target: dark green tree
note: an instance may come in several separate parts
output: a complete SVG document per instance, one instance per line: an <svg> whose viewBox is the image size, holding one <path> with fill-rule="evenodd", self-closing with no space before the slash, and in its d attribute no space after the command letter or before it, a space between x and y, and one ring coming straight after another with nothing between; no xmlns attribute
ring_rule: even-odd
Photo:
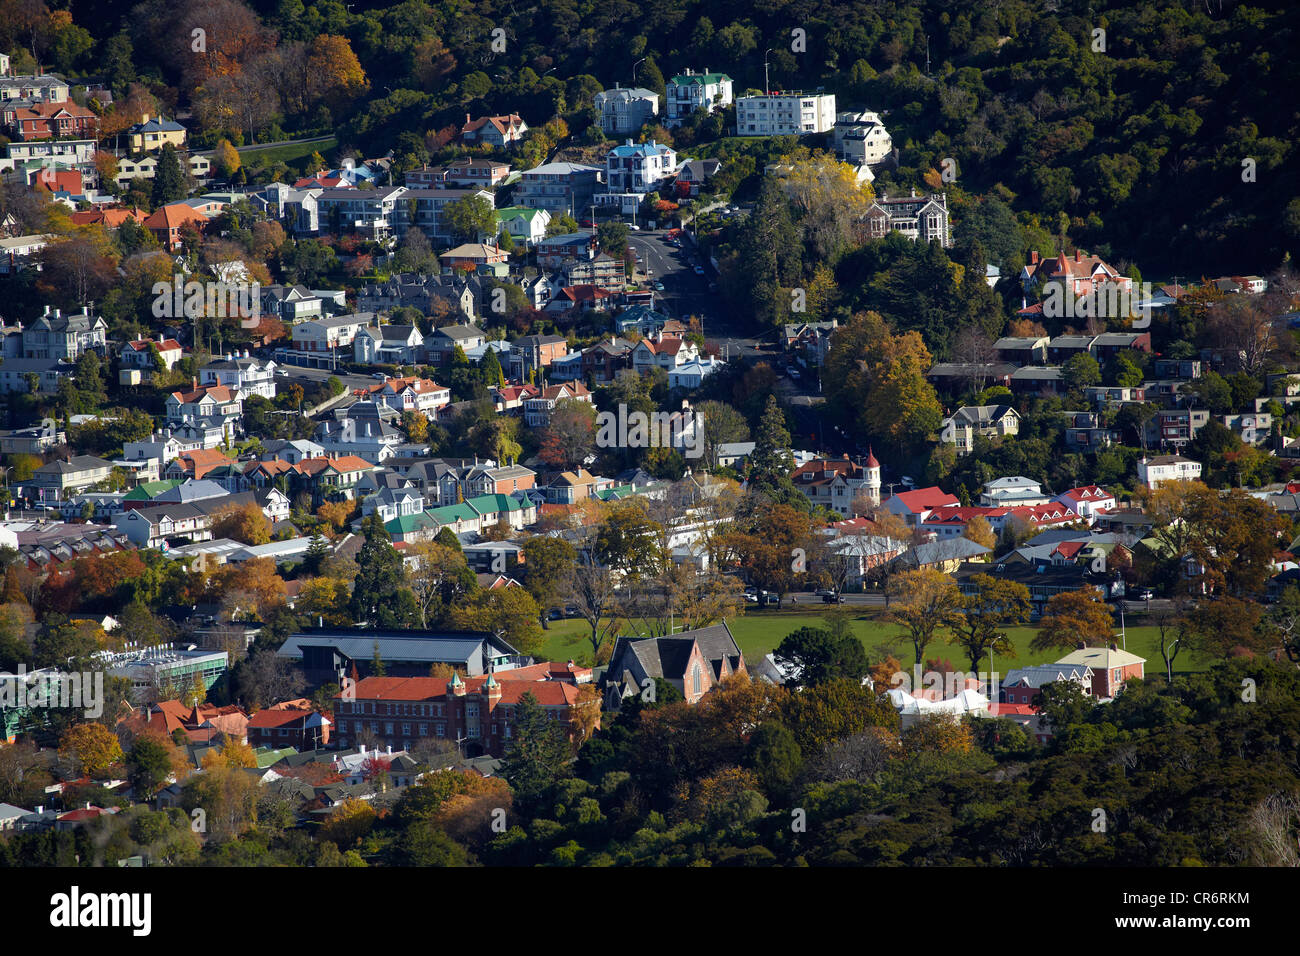
<svg viewBox="0 0 1300 956"><path fill-rule="evenodd" d="M176 149L172 144L167 144L160 150L151 192L152 202L157 206L186 198L189 191L189 178Z"/></svg>
<svg viewBox="0 0 1300 956"><path fill-rule="evenodd" d="M355 580L350 605L351 613L358 624L375 628L410 627L418 617L412 618L400 600L400 592L410 590L405 587L405 572L401 555L395 549L379 515L375 513L366 520L362 528L365 541L357 556L359 571Z"/></svg>
<svg viewBox="0 0 1300 956"><path fill-rule="evenodd" d="M570 746L561 723L551 719L532 693L524 693L515 709L512 743L501 765L501 775L508 782L518 801L526 806L536 803L549 787L558 780L571 775Z"/></svg>
<svg viewBox="0 0 1300 956"><path fill-rule="evenodd" d="M776 662L790 670L789 683L793 685L813 686L836 678L845 677L860 680L869 672L869 662L861 641L851 633L838 636L823 628L803 627L787 635L774 652Z"/></svg>

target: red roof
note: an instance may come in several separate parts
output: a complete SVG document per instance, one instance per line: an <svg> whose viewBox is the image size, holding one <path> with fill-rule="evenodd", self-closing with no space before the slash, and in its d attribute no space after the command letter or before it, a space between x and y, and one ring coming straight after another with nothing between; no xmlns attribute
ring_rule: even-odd
<svg viewBox="0 0 1300 956"><path fill-rule="evenodd" d="M892 496L914 513L940 508L946 506L956 506L960 504L959 499L952 495L944 493L939 487L935 486L901 493Z"/></svg>
<svg viewBox="0 0 1300 956"><path fill-rule="evenodd" d="M404 678L368 677L357 683L352 690L355 700L382 700L417 701L430 700L448 696L450 680L439 678ZM506 704L516 704L525 693L532 693L542 706L560 706L571 705L577 701L577 688L569 684L547 680L511 680L499 676L497 682L501 691L500 702ZM481 676L462 679L467 694L482 694L488 677Z"/></svg>
<svg viewBox="0 0 1300 956"><path fill-rule="evenodd" d="M1035 716L1040 712L1038 707L1028 704L989 703L988 712L990 716Z"/></svg>

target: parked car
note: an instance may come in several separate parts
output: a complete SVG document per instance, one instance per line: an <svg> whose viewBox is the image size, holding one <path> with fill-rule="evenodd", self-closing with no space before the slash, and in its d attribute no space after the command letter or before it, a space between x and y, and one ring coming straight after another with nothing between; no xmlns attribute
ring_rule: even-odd
<svg viewBox="0 0 1300 956"><path fill-rule="evenodd" d="M662 281L656 281L652 283L654 290L659 291L665 291L665 287Z"/></svg>
<svg viewBox="0 0 1300 956"><path fill-rule="evenodd" d="M702 265L695 265L693 268L694 274L702 276L706 273Z"/></svg>
<svg viewBox="0 0 1300 956"><path fill-rule="evenodd" d="M1155 596L1153 591L1149 588L1143 588L1135 591L1132 596L1132 600L1143 601L1147 601L1152 600Z"/></svg>
<svg viewBox="0 0 1300 956"><path fill-rule="evenodd" d="M843 596L833 592L822 595L823 603L841 604L845 602Z"/></svg>

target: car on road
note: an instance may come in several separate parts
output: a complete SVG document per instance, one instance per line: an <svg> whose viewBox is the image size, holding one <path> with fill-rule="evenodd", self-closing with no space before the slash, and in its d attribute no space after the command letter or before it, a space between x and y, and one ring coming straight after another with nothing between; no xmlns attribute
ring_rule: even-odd
<svg viewBox="0 0 1300 956"><path fill-rule="evenodd" d="M286 378L290 376L290 374L287 370L283 369L277 369L274 373L276 377L284 377Z"/></svg>
<svg viewBox="0 0 1300 956"><path fill-rule="evenodd" d="M637 224L633 223L634 224L629 224L628 228L633 231L641 231L641 226Z"/></svg>
<svg viewBox="0 0 1300 956"><path fill-rule="evenodd" d="M594 226L594 221L589 218L586 218L579 220L580 226L590 228Z"/></svg>
<svg viewBox="0 0 1300 956"><path fill-rule="evenodd" d="M823 603L838 604L844 604L844 596L831 592L833 593L826 594L822 596Z"/></svg>
<svg viewBox="0 0 1300 956"><path fill-rule="evenodd" d="M1141 601L1147 601L1152 600L1155 596L1153 591L1149 588L1135 590L1131 596L1132 600Z"/></svg>
<svg viewBox="0 0 1300 956"><path fill-rule="evenodd" d="M387 375L382 372L377 372L369 376L373 379L381 381L387 381Z"/></svg>
<svg viewBox="0 0 1300 956"><path fill-rule="evenodd" d="M655 291L665 291L665 287L663 281L655 281L652 285Z"/></svg>
<svg viewBox="0 0 1300 956"><path fill-rule="evenodd" d="M693 270L696 275L703 276L705 273L703 266L699 265L693 266Z"/></svg>

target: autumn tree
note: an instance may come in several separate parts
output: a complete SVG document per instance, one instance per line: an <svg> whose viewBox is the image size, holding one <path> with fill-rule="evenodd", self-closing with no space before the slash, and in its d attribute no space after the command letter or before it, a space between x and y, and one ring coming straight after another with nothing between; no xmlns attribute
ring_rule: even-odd
<svg viewBox="0 0 1300 956"><path fill-rule="evenodd" d="M951 626L954 614L962 608L962 597L953 579L937 569L919 568L893 576L888 584L889 600L888 619L904 628L906 636L913 646L916 664L921 666L925 649L933 642L939 630Z"/></svg>
<svg viewBox="0 0 1300 956"><path fill-rule="evenodd" d="M1047 603L1040 621L1039 630L1030 645L1031 651L1042 652L1073 648L1080 643L1090 646L1104 646L1111 641L1115 629L1111 610L1106 604L1100 590L1086 586L1083 590L1062 592L1052 596Z"/></svg>
<svg viewBox="0 0 1300 956"><path fill-rule="evenodd" d="M598 563L587 553L577 559L561 584L558 592L566 603L572 605L588 629L587 638L591 644L593 655L598 655L601 649L616 632L619 620L617 588L615 576L609 567Z"/></svg>
<svg viewBox="0 0 1300 956"><path fill-rule="evenodd" d="M523 654L535 655L540 652L543 636L539 620L540 613L537 604L527 590L520 587L511 586L493 589L480 589L461 599L450 609L447 618L449 625L455 629L481 631L499 634L504 640Z"/></svg>
<svg viewBox="0 0 1300 956"><path fill-rule="evenodd" d="M419 610L422 628L443 617L447 606L459 595L473 589L470 585L474 583L473 575L462 552L434 540L422 540L407 550L415 566L410 572L411 587Z"/></svg>
<svg viewBox="0 0 1300 956"><path fill-rule="evenodd" d="M94 779L102 779L108 776L124 757L118 738L109 728L97 723L88 723L71 726L63 735L59 743L59 754L61 758L73 762L83 774Z"/></svg>
<svg viewBox="0 0 1300 956"><path fill-rule="evenodd" d="M555 404L542 435L539 456L548 464L556 468L569 469L582 464L596 449L596 410L590 403L569 399L561 399Z"/></svg>
<svg viewBox="0 0 1300 956"><path fill-rule="evenodd" d="M212 533L214 538L228 538L250 545L260 545L269 543L271 539L272 526L259 505L255 502L248 502L242 505L238 504L225 505L214 510L212 514Z"/></svg>
<svg viewBox="0 0 1300 956"><path fill-rule="evenodd" d="M963 647L969 659L972 671L977 671L981 660L990 653L999 657L1016 657L1016 651L1006 632L1007 628L1028 622L1031 613L1030 592L1024 584L1016 581L998 579L986 574L972 576L970 583L975 589L975 594L962 597L960 612L950 619L956 643Z"/></svg>

